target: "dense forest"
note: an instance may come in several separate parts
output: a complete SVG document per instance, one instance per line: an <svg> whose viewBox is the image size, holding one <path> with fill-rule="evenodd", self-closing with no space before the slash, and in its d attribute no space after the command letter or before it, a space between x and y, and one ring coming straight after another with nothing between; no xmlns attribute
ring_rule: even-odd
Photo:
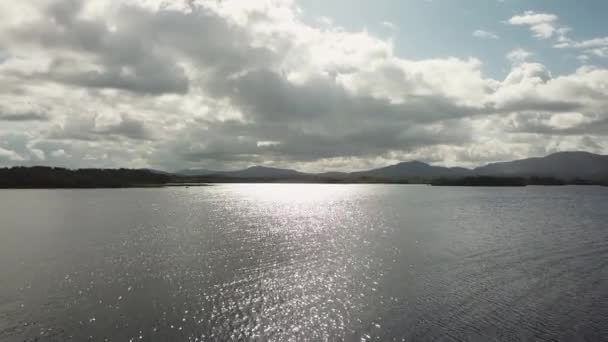
<svg viewBox="0 0 608 342"><path fill-rule="evenodd" d="M495 186L500 187L509 186L527 186L526 178L516 177L501 177L479 176L468 176L470 177L454 178L441 178L431 181L431 185L436 186Z"/></svg>
<svg viewBox="0 0 608 342"><path fill-rule="evenodd" d="M0 168L0 188L113 188L143 186L154 186L163 185L167 183L171 180L171 176L147 170L117 169L80 169L76 170L38 166L39 167L22 167Z"/></svg>

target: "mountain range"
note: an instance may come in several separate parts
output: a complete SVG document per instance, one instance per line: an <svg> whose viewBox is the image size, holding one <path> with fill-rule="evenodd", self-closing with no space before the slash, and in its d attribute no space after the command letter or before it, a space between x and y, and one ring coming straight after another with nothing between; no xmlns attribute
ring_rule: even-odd
<svg viewBox="0 0 608 342"><path fill-rule="evenodd" d="M608 180L608 156L595 154L587 152L558 152L544 157L523 159L513 161L494 163L471 169L456 167L448 167L434 166L418 161L410 161L366 171L350 172L305 173L290 169L275 168L260 166L254 166L246 169L233 171L217 171L198 169L193 169L177 171L176 175L187 176L201 176L216 177L228 179L269 179L292 180L312 180L321 178L326 179L330 178L336 180L371 179L395 181L400 180L448 178L455 178L471 176L520 177L551 177L566 180L578 179L595 180Z"/></svg>

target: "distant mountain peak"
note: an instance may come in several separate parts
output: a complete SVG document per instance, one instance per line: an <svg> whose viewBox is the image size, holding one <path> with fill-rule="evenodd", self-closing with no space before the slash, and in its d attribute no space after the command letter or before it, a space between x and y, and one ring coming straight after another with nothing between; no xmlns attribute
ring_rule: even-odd
<svg viewBox="0 0 608 342"><path fill-rule="evenodd" d="M493 163L485 166L479 167L474 170L476 174L496 176L498 175L515 176L545 176L568 180L573 178L596 179L608 177L608 156L601 155L588 152L574 151L564 151L550 154L544 157L530 158L506 162Z"/></svg>
<svg viewBox="0 0 608 342"><path fill-rule="evenodd" d="M394 165L418 165L431 166L430 164L420 161L416 160L412 160L410 161L406 161L400 162Z"/></svg>
<svg viewBox="0 0 608 342"><path fill-rule="evenodd" d="M470 170L459 168L450 168L438 166L435 166L416 160L407 161L384 167L367 171L352 173L351 175L393 179L416 178L450 177L458 177L467 175Z"/></svg>
<svg viewBox="0 0 608 342"><path fill-rule="evenodd" d="M254 165L242 170L230 171L188 170L177 173L184 175L196 175L200 176L209 175L237 178L268 179L297 179L308 178L312 176L321 177L356 178L361 177L392 180L398 180L414 178L421 179L448 178L454 178L477 175L498 176L516 176L520 177L541 176L560 178L565 180L577 178L586 179L608 179L608 156L600 155L588 152L574 151L563 151L540 157L488 164L471 170L466 168L436 166L417 160L405 161L384 167L363 171L349 173L345 172L328 172L316 174L303 173L296 170L279 168L261 165Z"/></svg>
<svg viewBox="0 0 608 342"><path fill-rule="evenodd" d="M289 171L298 172L298 171L291 169L285 169L274 167L265 166L261 165L253 165L255 166L251 166L244 170L259 170L280 171Z"/></svg>

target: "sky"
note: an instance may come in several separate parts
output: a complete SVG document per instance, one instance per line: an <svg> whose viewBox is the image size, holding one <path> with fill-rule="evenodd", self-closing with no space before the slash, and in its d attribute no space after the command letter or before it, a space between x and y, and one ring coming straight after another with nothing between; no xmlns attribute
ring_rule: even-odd
<svg viewBox="0 0 608 342"><path fill-rule="evenodd" d="M608 155L608 2L556 0L310 0L124 0L23 0L0 3L0 166L43 165L70 167L114 167L153 168L171 171L189 168L228 170L257 165L294 168L305 171L360 170L414 159L438 165L467 167L576 149Z"/></svg>

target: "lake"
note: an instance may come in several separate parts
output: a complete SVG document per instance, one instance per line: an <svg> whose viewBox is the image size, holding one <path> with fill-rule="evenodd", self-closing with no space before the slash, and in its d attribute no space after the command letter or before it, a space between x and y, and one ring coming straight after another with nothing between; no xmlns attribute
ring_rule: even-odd
<svg viewBox="0 0 608 342"><path fill-rule="evenodd" d="M0 341L205 341L209 340L414 341L434 340L455 341L598 341L608 339L608 187L452 188L408 185L233 184L207 187L144 189L52 190L0 190Z"/></svg>

